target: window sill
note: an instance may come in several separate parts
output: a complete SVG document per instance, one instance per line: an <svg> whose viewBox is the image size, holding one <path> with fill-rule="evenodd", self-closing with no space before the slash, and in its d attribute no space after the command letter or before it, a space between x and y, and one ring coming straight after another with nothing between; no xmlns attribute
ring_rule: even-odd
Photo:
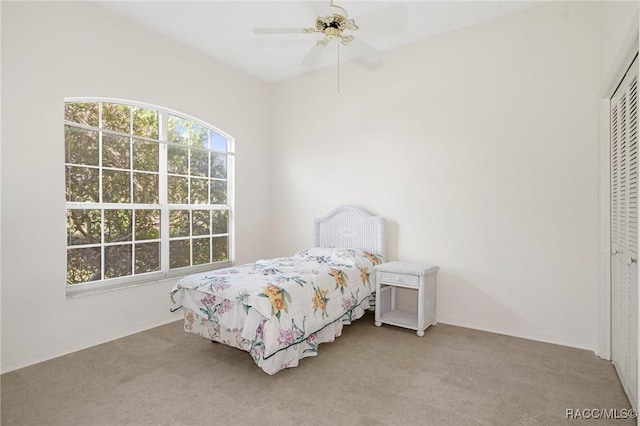
<svg viewBox="0 0 640 426"><path fill-rule="evenodd" d="M176 282L183 277L194 274L221 269L233 266L233 261L226 261L213 264L202 265L197 267L193 267L186 270L176 270L172 271L167 274L159 273L155 273L137 281L124 280L100 281L74 285L66 287L66 298L69 299L88 296L130 288L145 286L155 284L166 283L172 281Z"/></svg>

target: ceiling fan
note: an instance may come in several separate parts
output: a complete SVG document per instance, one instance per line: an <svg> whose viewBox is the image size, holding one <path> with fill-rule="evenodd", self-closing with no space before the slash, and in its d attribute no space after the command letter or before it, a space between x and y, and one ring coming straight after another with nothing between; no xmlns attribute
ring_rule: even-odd
<svg viewBox="0 0 640 426"><path fill-rule="evenodd" d="M307 34L320 33L320 37L300 64L304 66L312 66L317 62L327 46L334 40L339 40L343 46L347 46L365 61L376 64L382 61L383 53L374 47L351 34L350 31L355 31L362 27L374 30L387 29L404 22L408 15L406 6L398 3L362 15L353 19L349 17L347 11L330 0L329 4L317 9L318 15L315 20L314 26L305 28L254 28L253 33L259 35L288 34Z"/></svg>

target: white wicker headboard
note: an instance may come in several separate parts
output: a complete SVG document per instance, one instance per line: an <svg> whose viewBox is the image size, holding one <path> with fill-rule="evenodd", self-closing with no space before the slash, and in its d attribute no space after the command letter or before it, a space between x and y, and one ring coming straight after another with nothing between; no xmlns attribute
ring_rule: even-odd
<svg viewBox="0 0 640 426"><path fill-rule="evenodd" d="M380 256L383 262L386 261L386 227L384 218L371 215L363 209L357 206L345 205L335 209L324 217L315 220L315 247L324 247L357 248Z"/></svg>

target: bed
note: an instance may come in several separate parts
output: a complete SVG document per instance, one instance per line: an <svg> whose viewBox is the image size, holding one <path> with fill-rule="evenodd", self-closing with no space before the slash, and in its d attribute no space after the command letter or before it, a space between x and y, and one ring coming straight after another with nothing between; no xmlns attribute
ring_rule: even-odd
<svg viewBox="0 0 640 426"><path fill-rule="evenodd" d="M254 263L190 275L179 280L171 292L171 310L184 308L184 331L249 352L256 364L265 372L272 375L283 369L297 366L301 358L318 355L318 344L333 341L341 335L344 326L363 316L367 309L372 309L375 290L373 267L386 259L384 218L373 216L357 206L341 206L315 222L315 239L313 247L296 253L292 256L258 261Z"/></svg>

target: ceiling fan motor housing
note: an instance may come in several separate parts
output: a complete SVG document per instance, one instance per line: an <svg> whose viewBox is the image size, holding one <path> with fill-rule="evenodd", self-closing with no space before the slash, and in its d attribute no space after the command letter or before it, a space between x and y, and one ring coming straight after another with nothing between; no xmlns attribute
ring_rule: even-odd
<svg viewBox="0 0 640 426"><path fill-rule="evenodd" d="M337 17L338 16L345 20L349 17L345 9L339 6L331 4L333 5L330 6L333 17Z"/></svg>

